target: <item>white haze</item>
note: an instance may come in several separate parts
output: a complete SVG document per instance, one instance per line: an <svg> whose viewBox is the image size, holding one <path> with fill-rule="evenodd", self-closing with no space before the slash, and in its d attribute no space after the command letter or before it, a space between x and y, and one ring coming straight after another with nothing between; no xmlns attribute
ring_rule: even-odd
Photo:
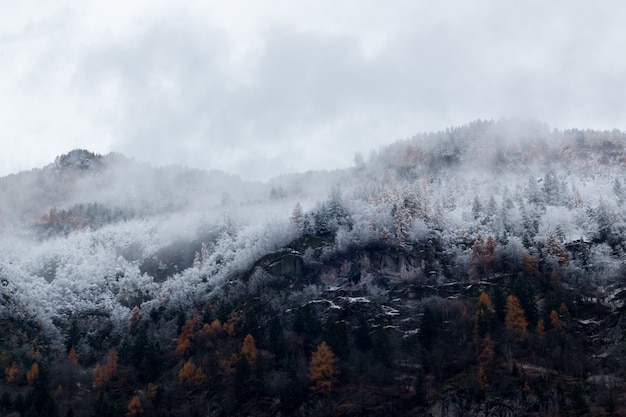
<svg viewBox="0 0 626 417"><path fill-rule="evenodd" d="M626 90L624 3L616 0L597 2L577 0L507 2L495 1L350 1L202 2L134 1L80 2L65 0L27 1L0 4L0 93L0 128L3 146L0 155L0 176L44 165L58 155L75 148L86 148L102 154L115 151L158 166L177 163L206 170L219 169L248 179L263 180L284 173L351 166L354 152L370 153L385 144L424 131L436 131L471 120L507 117L538 118L558 128L625 129L626 108L620 93Z"/></svg>
<svg viewBox="0 0 626 417"><path fill-rule="evenodd" d="M144 312L162 307L170 311L184 311L200 304L247 272L261 257L279 251L303 233L289 220L295 205L300 203L315 229L317 214L329 207L342 206L349 215L350 225L339 223L335 241L327 243L324 252L344 251L353 246L386 241L415 246L433 237L440 241L452 265L432 266L433 270L415 272L434 275L442 282L466 279L472 244L480 236L496 236L500 250L519 260L524 250L534 251L552 235L563 245L577 241L599 241L604 227L607 231L606 243L595 244L590 252L589 280L600 285L618 278L626 245L618 238L626 231L625 190L614 184L626 184L621 164L626 138L621 132L551 131L542 123L513 121L475 122L462 127L397 142L371 155L368 161L342 171L285 175L267 184L246 182L232 177L177 167L157 169L116 155L101 157L77 151L42 169L0 179L3 196L0 214L0 291L12 301L0 307L0 314L19 314L40 319L49 338L59 344L70 317L83 312L103 312L116 330L121 333L135 304ZM125 209L132 216L113 218L92 228L72 226L71 220L60 230L48 228L41 218L52 209L69 210L77 204L94 204ZM582 268L574 258L563 272L574 275ZM192 265L180 259L198 252Z"/></svg>

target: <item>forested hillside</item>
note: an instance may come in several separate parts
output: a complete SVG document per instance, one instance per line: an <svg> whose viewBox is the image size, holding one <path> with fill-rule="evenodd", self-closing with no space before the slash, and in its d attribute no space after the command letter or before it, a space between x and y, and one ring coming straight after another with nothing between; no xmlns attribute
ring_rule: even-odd
<svg viewBox="0 0 626 417"><path fill-rule="evenodd" d="M483 121L398 141L366 157L355 155L355 166L343 170L285 175L264 183L246 182L222 172L150 166L116 154L101 156L84 150L72 151L43 168L0 178L0 416L141 416L263 416L512 415L626 415L626 322L625 318L626 135L620 131L552 130L538 121Z"/></svg>

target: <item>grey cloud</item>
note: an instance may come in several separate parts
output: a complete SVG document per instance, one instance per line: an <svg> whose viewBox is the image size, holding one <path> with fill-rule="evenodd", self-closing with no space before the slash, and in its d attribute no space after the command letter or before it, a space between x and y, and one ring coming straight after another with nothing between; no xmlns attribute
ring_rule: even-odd
<svg viewBox="0 0 626 417"><path fill-rule="evenodd" d="M624 63L620 57L612 66L606 63L616 51L622 30L613 17L609 22L597 22L604 14L599 12L590 16L536 3L510 11L494 2L467 15L462 10L448 15L405 16L415 21L414 29L395 37L377 53L366 52L366 43L347 28L344 33L327 34L303 30L286 24L275 24L259 35L262 48L242 63L234 57L235 41L228 34L188 16L165 19L139 30L137 37L94 46L85 56L76 78L76 87L92 92L96 101L103 93L99 86L116 86L112 107L105 110L101 122L115 134L116 150L159 163L182 162L196 167L225 169L252 178L263 178L289 171L350 165L354 151L372 149L384 143L425 130L440 129L477 118L496 118L504 116L534 117L560 127L596 127L619 120L625 109L618 92L626 87L623 77ZM587 18L598 32L583 28Z"/></svg>

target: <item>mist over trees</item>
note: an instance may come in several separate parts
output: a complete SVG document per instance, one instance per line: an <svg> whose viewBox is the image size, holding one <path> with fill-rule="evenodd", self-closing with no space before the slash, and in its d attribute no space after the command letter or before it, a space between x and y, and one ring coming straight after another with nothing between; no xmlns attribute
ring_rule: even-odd
<svg viewBox="0 0 626 417"><path fill-rule="evenodd" d="M158 398L166 394L174 403L189 394L194 402L179 415L196 415L192 405L220 413L238 413L249 398L268 398L267 415L311 411L310 397L319 398L319 408L332 409L334 392L342 387L392 385L411 397L410 410L437 406L445 380L470 372L478 390L469 395L479 403L495 386L504 366L516 371L525 400L539 411L554 412L594 403L608 407L609 400L581 392L565 405L540 405L539 389L558 373L582 380L589 373L606 375L614 358L608 349L602 366L592 365L582 343L567 333L624 308L625 194L626 135L618 131L554 130L534 121L482 121L398 141L364 158L359 155L355 167L343 170L285 175L264 183L246 182L227 174L174 167L155 168L116 154L102 156L83 150L72 151L45 167L0 178L0 317L4 324L0 364L6 375L1 389L10 397L0 412L40 412L50 406L77 415L148 415L159 408ZM34 395L40 390L37 406L17 405L17 395ZM121 393L124 403L115 402L111 393ZM526 364L527 374L520 376L519 364ZM82 388L88 400L75 395Z"/></svg>

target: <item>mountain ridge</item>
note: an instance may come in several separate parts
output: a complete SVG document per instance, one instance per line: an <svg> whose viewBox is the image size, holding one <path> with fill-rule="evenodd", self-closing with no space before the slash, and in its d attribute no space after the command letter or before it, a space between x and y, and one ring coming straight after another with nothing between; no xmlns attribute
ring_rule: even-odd
<svg viewBox="0 0 626 417"><path fill-rule="evenodd" d="M0 340L0 366L6 373L0 384L0 413L120 415L139 402L147 415L204 415L200 410L213 410L214 415L453 415L506 412L510 415L614 415L626 409L626 372L620 364L626 352L624 288L626 219L624 177L626 138L621 132L555 131L538 122L476 121L464 126L393 143L346 170L281 176L263 184L220 179L210 183L210 174L177 167L163 168L135 165L110 173L103 158L82 149L56 158L67 174L46 179L34 193L17 193L24 184L38 183L29 176L0 179L4 217L22 219L13 227L31 229L34 220L48 216L43 231L13 234L8 226L0 239L0 311L5 337ZM315 367L322 356L325 374ZM34 376L34 363L46 379ZM35 398L27 406L17 398Z"/></svg>

